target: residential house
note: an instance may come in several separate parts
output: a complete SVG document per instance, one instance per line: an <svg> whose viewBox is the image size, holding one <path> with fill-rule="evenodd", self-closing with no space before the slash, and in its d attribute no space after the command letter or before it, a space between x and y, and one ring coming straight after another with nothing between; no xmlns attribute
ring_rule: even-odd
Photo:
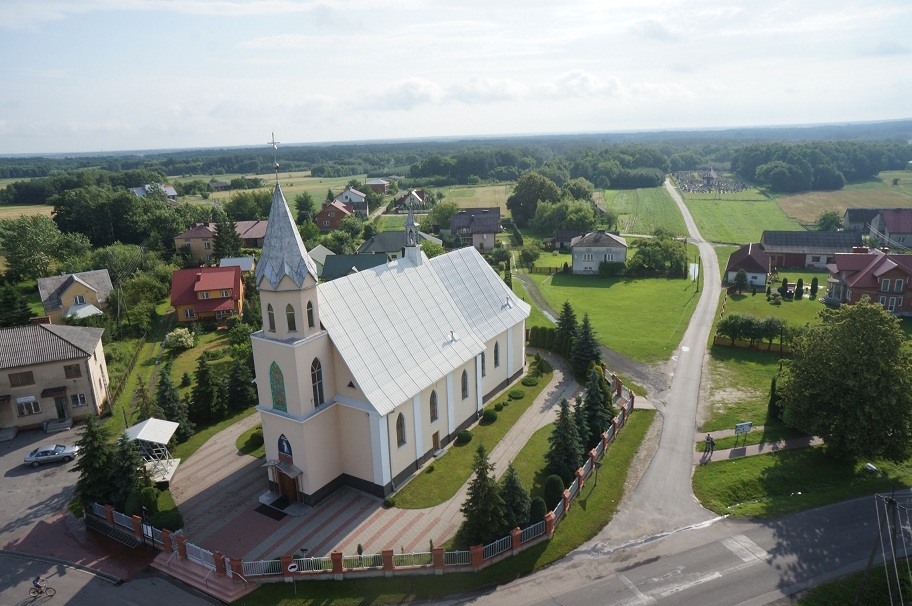
<svg viewBox="0 0 912 606"><path fill-rule="evenodd" d="M252 256L247 256L245 257L221 258L219 262L219 267L231 267L235 266L239 267L242 274L243 275L249 274L255 270L255 258Z"/></svg>
<svg viewBox="0 0 912 606"><path fill-rule="evenodd" d="M326 259L330 256L335 255L335 253L321 244L309 251L309 253L317 268L317 276L322 278L322 271L324 267Z"/></svg>
<svg viewBox="0 0 912 606"><path fill-rule="evenodd" d="M26 429L44 426L49 423L64 422L66 428L74 420L83 419L88 413L100 415L109 397L109 380L102 341L104 329L48 324L31 324L23 326L0 329L0 427Z"/></svg>
<svg viewBox="0 0 912 606"><path fill-rule="evenodd" d="M408 208L415 209L423 209L427 207L428 203L428 194L423 190L411 190L402 194L395 200L394 205L399 213L408 212Z"/></svg>
<svg viewBox="0 0 912 606"><path fill-rule="evenodd" d="M387 231L381 232L368 239L355 251L359 254L372 253L382 253L386 255L388 260L393 260L401 258L404 254L404 248L407 244L407 233L405 229L398 231ZM421 232L417 232L418 242L427 240L436 244L442 245L442 240L433 236Z"/></svg>
<svg viewBox="0 0 912 606"><path fill-rule="evenodd" d="M322 233L327 233L337 230L344 218L353 215L353 211L349 207L334 199L331 203L324 205L322 209L314 216L314 222Z"/></svg>
<svg viewBox="0 0 912 606"><path fill-rule="evenodd" d="M476 250L468 247L429 259L418 248L419 234L411 212L406 223L404 255L396 261L318 284L315 265L303 244L278 182L275 187L266 240L256 271L264 328L251 336L265 451L265 470L272 497L313 505L344 484L382 498L392 493L461 431L475 422L485 403L522 375L525 362L525 322L531 307L516 296Z"/></svg>
<svg viewBox="0 0 912 606"><path fill-rule="evenodd" d="M871 219L869 229L869 234L872 239L878 242L883 246L887 246L894 250L899 248L906 249L912 247L912 208L899 208L895 209L883 209Z"/></svg>
<svg viewBox="0 0 912 606"><path fill-rule="evenodd" d="M175 310L178 321L189 323L200 320L212 319L221 320L229 316L243 314L244 287L239 266L228 267L202 267L174 271L172 275L171 303Z"/></svg>
<svg viewBox="0 0 912 606"><path fill-rule="evenodd" d="M554 238L554 248L558 250L564 250L569 249L572 243L573 239L584 235L587 233L582 230L556 230Z"/></svg>
<svg viewBox="0 0 912 606"><path fill-rule="evenodd" d="M113 288L108 269L99 270L39 278L36 283L45 313L52 323L59 324L66 317L84 317L101 314L106 308L106 302Z"/></svg>
<svg viewBox="0 0 912 606"><path fill-rule="evenodd" d="M481 251L490 250L494 247L496 235L501 231L499 206L490 208L480 208L464 209L451 216L450 231L451 235L458 236L463 245L476 247Z"/></svg>
<svg viewBox="0 0 912 606"><path fill-rule="evenodd" d="M217 224L212 222L194 224L189 230L180 234L174 238L176 252L188 253L194 261L202 264L213 260L213 250L215 237L217 230ZM262 220L253 221L236 221L236 230L242 241L242 246L249 248L261 248L266 230L267 222Z"/></svg>
<svg viewBox="0 0 912 606"><path fill-rule="evenodd" d="M228 182L220 181L211 181L208 185L208 189L212 192L216 192L227 191L230 189L230 185Z"/></svg>
<svg viewBox="0 0 912 606"><path fill-rule="evenodd" d="M599 267L602 262L615 263L626 263L627 244L624 238L616 234L602 230L598 230L574 238L571 243L572 273L578 275L591 275L599 273Z"/></svg>
<svg viewBox="0 0 912 606"><path fill-rule="evenodd" d="M369 214L367 199L365 194L348 185L343 191L334 197L334 201L350 206L353 212L360 215L365 216Z"/></svg>
<svg viewBox="0 0 912 606"><path fill-rule="evenodd" d="M780 268L824 268L834 254L850 252L855 248L862 245L862 233L854 231L828 232L824 231L776 231L764 230L761 236L761 245L770 258L771 271Z"/></svg>
<svg viewBox="0 0 912 606"><path fill-rule="evenodd" d="M869 233L872 220L884 209L878 208L847 208L843 215L843 229L849 231L860 231L864 233Z"/></svg>
<svg viewBox="0 0 912 606"><path fill-rule="evenodd" d="M175 203L177 199L177 193L175 188L170 184L164 183L166 184L146 184L142 186L134 188L128 188L132 193L138 197L143 197L148 193L156 189L163 191L168 200Z"/></svg>
<svg viewBox="0 0 912 606"><path fill-rule="evenodd" d="M858 247L852 252L836 254L827 266L829 273L826 298L834 303L855 304L865 296L869 297L872 302L879 302L891 313L901 316L912 316L912 255L892 254L886 249Z"/></svg>
<svg viewBox="0 0 912 606"><path fill-rule="evenodd" d="M325 282L331 281L348 275L352 273L374 268L387 263L387 255L383 253L365 253L363 254L354 254L350 255L346 254L330 255L325 258L325 262L319 274L320 279Z"/></svg>
<svg viewBox="0 0 912 606"><path fill-rule="evenodd" d="M765 287L770 268L770 258L759 243L752 243L743 246L730 255L725 272L725 278L728 283L733 283L739 270L743 269L747 273L748 283L753 286Z"/></svg>
<svg viewBox="0 0 912 606"><path fill-rule="evenodd" d="M389 182L383 179L376 178L374 179L370 179L366 182L366 186L375 192L385 195L388 193L389 187Z"/></svg>

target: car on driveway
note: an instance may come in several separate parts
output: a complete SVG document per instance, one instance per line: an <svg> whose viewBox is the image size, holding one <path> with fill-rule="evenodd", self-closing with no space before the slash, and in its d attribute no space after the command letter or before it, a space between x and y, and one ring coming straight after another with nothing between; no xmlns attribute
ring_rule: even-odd
<svg viewBox="0 0 912 606"><path fill-rule="evenodd" d="M32 467L36 467L43 463L57 462L60 461L68 462L77 457L80 447L72 445L50 444L52 445L42 445L32 451L25 457L24 462L31 465Z"/></svg>

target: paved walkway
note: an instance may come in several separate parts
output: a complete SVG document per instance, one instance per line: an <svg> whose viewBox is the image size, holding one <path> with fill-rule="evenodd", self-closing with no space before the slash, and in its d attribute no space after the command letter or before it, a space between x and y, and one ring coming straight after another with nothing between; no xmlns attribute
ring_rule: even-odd
<svg viewBox="0 0 912 606"><path fill-rule="evenodd" d="M694 451L693 458L694 464L703 464L711 462L781 451L823 444L822 439L815 437L804 437L742 446L723 450L717 449L712 453ZM734 435L733 429L717 432L710 432L714 438L728 436L716 435L727 433ZM705 439L705 434L695 434L695 441L698 442Z"/></svg>

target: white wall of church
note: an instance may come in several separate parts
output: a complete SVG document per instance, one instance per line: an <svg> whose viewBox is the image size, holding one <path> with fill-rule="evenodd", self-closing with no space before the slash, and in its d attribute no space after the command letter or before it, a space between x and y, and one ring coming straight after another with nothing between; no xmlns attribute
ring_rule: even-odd
<svg viewBox="0 0 912 606"><path fill-rule="evenodd" d="M408 401L401 404L389 415L388 432L392 476L395 477L409 466L414 464L416 460L415 451L415 427L413 411L413 403L410 398ZM405 440L400 445L397 434L397 420L402 413L405 425Z"/></svg>
<svg viewBox="0 0 912 606"><path fill-rule="evenodd" d="M333 348L333 366L335 370L335 382L334 387L335 393L348 397L364 401L367 400L366 396L345 362L339 353L337 349ZM349 387L350 382L355 387Z"/></svg>
<svg viewBox="0 0 912 606"><path fill-rule="evenodd" d="M453 372L453 394L456 426L458 426L466 420L476 415L479 404L477 396L476 371L476 363L474 358ZM468 398L462 399L462 385L461 381L463 369L467 372L468 384Z"/></svg>

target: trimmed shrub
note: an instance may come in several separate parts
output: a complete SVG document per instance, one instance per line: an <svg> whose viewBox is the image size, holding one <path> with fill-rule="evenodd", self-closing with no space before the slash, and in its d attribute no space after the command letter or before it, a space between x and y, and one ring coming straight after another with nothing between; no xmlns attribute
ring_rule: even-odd
<svg viewBox="0 0 912 606"><path fill-rule="evenodd" d="M503 403L496 403L494 407L494 409L497 413L498 412L502 411L504 406Z"/></svg>
<svg viewBox="0 0 912 606"><path fill-rule="evenodd" d="M498 415L496 411L492 409L487 409L483 411L482 422L488 424L494 423L497 419Z"/></svg>
<svg viewBox="0 0 912 606"><path fill-rule="evenodd" d="M261 447L264 443L263 430L260 424L253 432L248 439L248 443L252 446L256 448Z"/></svg>
<svg viewBox="0 0 912 606"><path fill-rule="evenodd" d="M565 488L563 480L559 475L553 474L548 476L543 487L543 493L546 506L548 510L553 510L562 499Z"/></svg>
<svg viewBox="0 0 912 606"><path fill-rule="evenodd" d="M178 510L172 509L173 510L162 511L152 516L151 522L152 526L161 529L165 529L173 531L183 529L183 520Z"/></svg>
<svg viewBox="0 0 912 606"><path fill-rule="evenodd" d="M467 444L472 441L473 435L470 430L463 430L458 433L455 442L458 445L463 445Z"/></svg>
<svg viewBox="0 0 912 606"><path fill-rule="evenodd" d="M395 500L390 497L386 497L383 502L383 506L386 508L391 508L395 507Z"/></svg>
<svg viewBox="0 0 912 606"><path fill-rule="evenodd" d="M525 391L518 389L512 389L508 394L509 400L517 400L525 398Z"/></svg>
<svg viewBox="0 0 912 606"><path fill-rule="evenodd" d="M527 376L521 382L522 385L528 387L533 387L537 385L539 381L537 377Z"/></svg>
<svg viewBox="0 0 912 606"><path fill-rule="evenodd" d="M539 496L532 499L530 505L530 513L529 517L530 525L542 521L548 510L546 502L542 497Z"/></svg>

